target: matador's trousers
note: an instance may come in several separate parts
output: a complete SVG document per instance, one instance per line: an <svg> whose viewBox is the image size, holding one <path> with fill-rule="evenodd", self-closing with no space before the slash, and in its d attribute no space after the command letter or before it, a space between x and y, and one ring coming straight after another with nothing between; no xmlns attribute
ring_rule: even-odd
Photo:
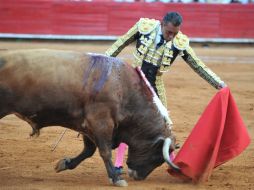
<svg viewBox="0 0 254 190"><path fill-rule="evenodd" d="M162 75L158 76L156 76L156 79L155 84L157 89L157 93L163 105L167 108L167 101L165 87L163 82Z"/></svg>
<svg viewBox="0 0 254 190"><path fill-rule="evenodd" d="M159 97L162 102L162 103L167 109L167 103L165 89L164 84L162 78L162 76L159 76L157 75L159 67L152 64L144 61L142 65L141 69L144 73L146 77L150 83L151 85L154 89L156 93Z"/></svg>

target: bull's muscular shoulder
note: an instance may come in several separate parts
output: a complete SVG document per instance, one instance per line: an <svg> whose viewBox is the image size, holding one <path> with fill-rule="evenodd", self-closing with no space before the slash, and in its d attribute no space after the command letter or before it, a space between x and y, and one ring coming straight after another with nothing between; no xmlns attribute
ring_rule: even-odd
<svg viewBox="0 0 254 190"><path fill-rule="evenodd" d="M138 22L138 30L141 34L145 35L150 33L157 27L160 22L158 20L146 18L141 18Z"/></svg>
<svg viewBox="0 0 254 190"><path fill-rule="evenodd" d="M174 37L173 42L174 47L178 49L179 50L185 50L189 45L189 38L181 32L177 32L179 33Z"/></svg>

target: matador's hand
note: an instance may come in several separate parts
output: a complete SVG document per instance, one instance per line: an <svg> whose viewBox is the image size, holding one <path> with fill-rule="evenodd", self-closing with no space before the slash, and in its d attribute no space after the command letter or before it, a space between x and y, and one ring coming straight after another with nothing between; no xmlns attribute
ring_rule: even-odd
<svg viewBox="0 0 254 190"><path fill-rule="evenodd" d="M218 88L219 90L223 88L227 87L226 83L223 82L219 84Z"/></svg>

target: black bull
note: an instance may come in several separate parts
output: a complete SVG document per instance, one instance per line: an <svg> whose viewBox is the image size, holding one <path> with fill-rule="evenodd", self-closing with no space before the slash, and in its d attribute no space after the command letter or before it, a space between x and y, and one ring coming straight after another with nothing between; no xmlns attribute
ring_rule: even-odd
<svg viewBox="0 0 254 190"><path fill-rule="evenodd" d="M105 165L109 179L114 184L120 186L128 185L115 170L114 166L111 159L111 150L117 147L121 141L129 145L127 163L129 170L129 175L137 180L146 178L155 168L166 162L173 166L167 156L175 147L175 139L170 130L167 126L164 119L153 102L151 93L135 70L132 67L116 58L112 58L101 55L84 54L79 52L50 50L21 50L19 51L6 51L1 53L0 58L0 119L9 114L14 114L26 121L30 124L33 130L32 135L39 134L41 128L49 126L62 126L77 131L83 135L84 145L84 150L77 156L73 158L62 159L57 164L55 168L57 172L68 169L73 169L84 160L93 155L97 147Z"/></svg>

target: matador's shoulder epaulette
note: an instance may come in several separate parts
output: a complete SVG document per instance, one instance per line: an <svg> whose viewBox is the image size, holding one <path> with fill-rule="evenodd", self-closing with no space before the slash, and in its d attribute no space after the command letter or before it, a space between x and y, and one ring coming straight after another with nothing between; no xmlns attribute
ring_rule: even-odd
<svg viewBox="0 0 254 190"><path fill-rule="evenodd" d="M141 18L138 22L138 30L141 34L145 35L150 33L157 27L160 22L158 20L146 18Z"/></svg>
<svg viewBox="0 0 254 190"><path fill-rule="evenodd" d="M185 50L189 45L189 38L181 32L177 32L179 33L174 37L173 41L173 45L179 50Z"/></svg>

